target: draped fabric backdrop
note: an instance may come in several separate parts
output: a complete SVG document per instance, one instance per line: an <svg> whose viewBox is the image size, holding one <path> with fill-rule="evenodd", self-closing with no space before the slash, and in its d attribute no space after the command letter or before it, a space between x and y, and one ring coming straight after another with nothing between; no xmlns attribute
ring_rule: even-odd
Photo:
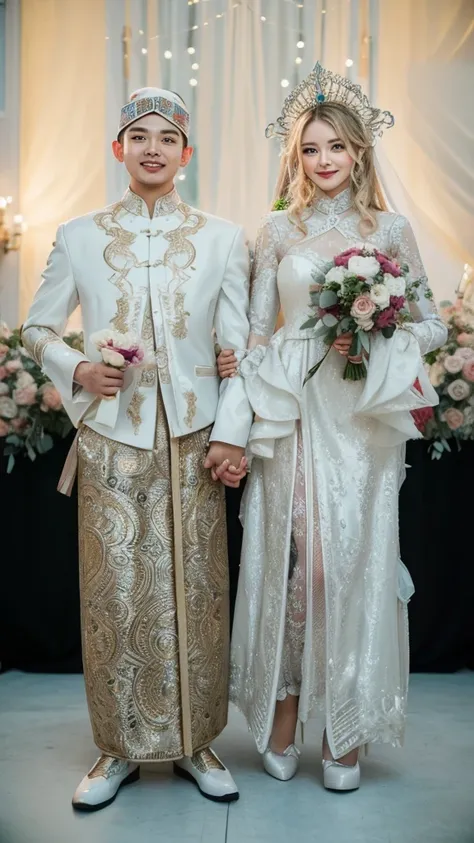
<svg viewBox="0 0 474 843"><path fill-rule="evenodd" d="M126 173L111 156L110 142L115 136L120 108L132 90L143 85L158 85L179 91L191 109L195 157L177 185L184 199L245 225L252 239L260 217L269 207L278 164L278 145L264 138L264 127L278 116L285 95L308 73L317 59L333 70L361 82L375 103L394 112L397 123L378 147L391 200L413 221L437 299L452 297L465 261L474 264L472 222L474 215L474 162L472 154L474 111L470 106L474 61L473 0L237 0L22 0L22 51L21 208L30 227L23 246L21 285L21 310L24 315L36 287L58 222L118 198L126 185Z"/></svg>
<svg viewBox="0 0 474 843"><path fill-rule="evenodd" d="M20 174L20 208L28 224L21 251L20 302L20 318L24 318L38 284L58 226L63 221L102 206L106 198L104 160L106 133L104 106L106 100L105 31L105 0L22 0L21 30L22 34L21 67Z"/></svg>

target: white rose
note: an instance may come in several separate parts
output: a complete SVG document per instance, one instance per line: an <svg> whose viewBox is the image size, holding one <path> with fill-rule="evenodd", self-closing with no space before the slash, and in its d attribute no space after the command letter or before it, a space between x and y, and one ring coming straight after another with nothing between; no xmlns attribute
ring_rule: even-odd
<svg viewBox="0 0 474 843"><path fill-rule="evenodd" d="M360 318L356 318L355 320L359 327L363 330L368 332L369 331L374 327L374 322L371 318L365 319Z"/></svg>
<svg viewBox="0 0 474 843"><path fill-rule="evenodd" d="M384 273L384 283L386 287L389 292L390 296L394 296L399 297L404 296L406 291L406 283L404 277L395 277L388 273Z"/></svg>
<svg viewBox="0 0 474 843"><path fill-rule="evenodd" d="M0 396L2 396L8 394L9 394L9 388L7 384L3 382L0 382Z"/></svg>
<svg viewBox="0 0 474 843"><path fill-rule="evenodd" d="M464 418L465 424L473 424L474 422L474 407L472 406L468 406L468 407L464 409Z"/></svg>
<svg viewBox="0 0 474 843"><path fill-rule="evenodd" d="M348 263L348 272L366 278L372 278L380 272L380 265L375 257L369 257L353 256Z"/></svg>
<svg viewBox="0 0 474 843"><path fill-rule="evenodd" d="M14 400L8 397L0 397L0 417L8 419L13 419L17 414L17 406Z"/></svg>
<svg viewBox="0 0 474 843"><path fill-rule="evenodd" d="M29 386L35 383L34 378L29 373L25 371L21 371L17 377L16 386L17 388L21 388Z"/></svg>
<svg viewBox="0 0 474 843"><path fill-rule="evenodd" d="M106 364L116 368L122 368L125 363L125 359L122 354L119 353L108 347L105 347L101 349L103 360Z"/></svg>
<svg viewBox="0 0 474 843"><path fill-rule="evenodd" d="M451 374L455 374L459 373L462 369L465 361L460 357L456 355L448 355L444 360L444 366L447 372Z"/></svg>
<svg viewBox="0 0 474 843"><path fill-rule="evenodd" d="M464 348L457 348L453 356L462 359L463 363L470 360L474 357L474 349L467 348L463 347Z"/></svg>
<svg viewBox="0 0 474 843"><path fill-rule="evenodd" d="M461 401L468 397L470 392L470 388L468 384L464 380L458 379L451 383L448 387L447 391L451 398L456 401Z"/></svg>
<svg viewBox="0 0 474 843"><path fill-rule="evenodd" d="M385 309L390 303L390 294L385 284L375 284L371 289L369 294L371 299L375 305L381 309Z"/></svg>
<svg viewBox="0 0 474 843"><path fill-rule="evenodd" d="M336 283L342 285L345 277L347 273L346 272L345 268L341 267L332 267L326 275L326 282L331 283Z"/></svg>

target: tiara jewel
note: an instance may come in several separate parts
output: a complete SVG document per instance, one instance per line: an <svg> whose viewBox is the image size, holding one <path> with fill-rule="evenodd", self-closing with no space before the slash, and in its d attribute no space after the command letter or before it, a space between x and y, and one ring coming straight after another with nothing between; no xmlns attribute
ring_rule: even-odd
<svg viewBox="0 0 474 843"><path fill-rule="evenodd" d="M278 137L284 145L293 124L297 118L305 112L324 102L334 102L339 103L356 112L369 133L373 144L382 136L384 129L392 127L394 123L394 116L389 112L373 108L360 86L343 77L324 68L317 62L310 74L287 97L284 102L281 114L275 122L268 125L265 133L267 138Z"/></svg>

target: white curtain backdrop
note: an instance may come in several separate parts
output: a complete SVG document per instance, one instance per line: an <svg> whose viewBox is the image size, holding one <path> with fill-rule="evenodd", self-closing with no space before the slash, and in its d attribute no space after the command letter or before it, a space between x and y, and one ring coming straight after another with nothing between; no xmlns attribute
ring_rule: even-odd
<svg viewBox="0 0 474 843"><path fill-rule="evenodd" d="M414 224L437 299L452 297L465 261L474 264L473 222L474 218L474 110L471 103L474 78L473 0L141 0L22 0L21 188L20 207L30 227L22 248L21 315L28 308L58 222L119 198L127 183L126 171L113 160L109 144L115 136L120 109L131 91L143 85L158 85L178 91L190 107L195 157L178 183L182 197L208 211L243 223L252 239L261 215L268 209L278 166L278 145L264 137L265 126L278 116L285 95L309 72L317 59L332 69L362 83L375 104L393 111L397 125L384 137L379 149L389 193Z"/></svg>

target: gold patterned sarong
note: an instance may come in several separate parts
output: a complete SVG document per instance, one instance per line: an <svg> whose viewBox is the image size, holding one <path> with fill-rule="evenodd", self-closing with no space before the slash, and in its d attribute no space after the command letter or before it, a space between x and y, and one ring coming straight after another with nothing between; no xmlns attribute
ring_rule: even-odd
<svg viewBox="0 0 474 843"><path fill-rule="evenodd" d="M84 675L95 743L103 753L132 761L155 761L176 759L205 747L223 730L227 722L229 629L228 608L228 571L223 487L213 482L203 465L210 429L171 441L159 388L155 450L147 451L115 442L83 426L78 439L79 521L81 601Z"/></svg>

